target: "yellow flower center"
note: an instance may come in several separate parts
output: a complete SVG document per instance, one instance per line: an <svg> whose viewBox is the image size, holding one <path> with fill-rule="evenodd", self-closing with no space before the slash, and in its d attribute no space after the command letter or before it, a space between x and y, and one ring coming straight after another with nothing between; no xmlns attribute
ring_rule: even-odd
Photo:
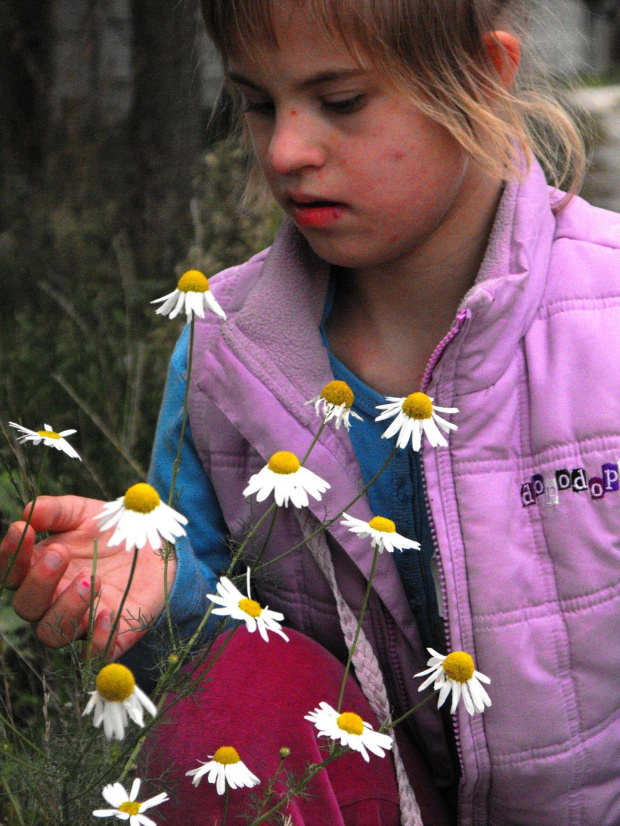
<svg viewBox="0 0 620 826"><path fill-rule="evenodd" d="M293 453L286 451L278 451L269 459L268 466L272 472L285 475L297 472L300 468L300 463L297 457Z"/></svg>
<svg viewBox="0 0 620 826"><path fill-rule="evenodd" d="M227 746L223 746L218 748L213 757L215 761L223 765L231 765L240 762L240 758L238 753L234 747Z"/></svg>
<svg viewBox="0 0 620 826"><path fill-rule="evenodd" d="M362 718L358 715L352 712L344 712L338 716L336 721L339 728L350 734L353 734L359 736L363 733L364 727Z"/></svg>
<svg viewBox="0 0 620 826"><path fill-rule="evenodd" d="M101 669L96 678L96 687L97 691L102 698L109 702L121 702L129 698L133 693L135 686L135 680L131 670L125 666L118 663L112 663Z"/></svg>
<svg viewBox="0 0 620 826"><path fill-rule="evenodd" d="M382 532L388 533L392 533L396 532L396 528L395 523L391 520L387 518L379 516L375 516L368 524L373 529Z"/></svg>
<svg viewBox="0 0 620 826"><path fill-rule="evenodd" d="M474 674L475 666L473 658L467 653L462 651L457 651L449 654L443 662L442 666L447 675L450 679L460 683L465 683L472 678Z"/></svg>
<svg viewBox="0 0 620 826"><path fill-rule="evenodd" d="M407 396L402 405L403 412L409 417L416 420L428 419L432 417L433 407L430 397L424 393L420 392L416 392Z"/></svg>
<svg viewBox="0 0 620 826"><path fill-rule="evenodd" d="M244 598L239 601L238 606L242 611L246 613L250 616L256 618L260 616L262 612L262 609L260 605L257 601L246 598Z"/></svg>
<svg viewBox="0 0 620 826"><path fill-rule="evenodd" d="M321 393L321 397L327 402L336 406L344 405L348 409L352 406L354 399L354 394L346 382L338 380L334 380L323 387Z"/></svg>
<svg viewBox="0 0 620 826"><path fill-rule="evenodd" d="M139 813L141 805L138 801L126 801L119 806L118 809L121 812L127 813L131 816L136 815Z"/></svg>
<svg viewBox="0 0 620 826"><path fill-rule="evenodd" d="M160 498L156 490L151 486L146 483L137 483L128 489L124 498L124 507L129 510L145 514L152 512L160 503Z"/></svg>
<svg viewBox="0 0 620 826"><path fill-rule="evenodd" d="M197 270L189 270L182 275L178 282L177 288L181 291L186 292L196 292L203 293L209 290L209 282L205 275L201 272Z"/></svg>
<svg viewBox="0 0 620 826"><path fill-rule="evenodd" d="M57 432L51 431L47 431L43 430L45 431L37 431L37 435L44 438L56 439L60 439L62 438Z"/></svg>

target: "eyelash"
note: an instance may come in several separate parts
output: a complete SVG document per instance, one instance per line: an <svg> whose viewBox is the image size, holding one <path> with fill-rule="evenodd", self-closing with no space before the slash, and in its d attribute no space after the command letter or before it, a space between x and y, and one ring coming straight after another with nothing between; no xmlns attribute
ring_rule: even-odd
<svg viewBox="0 0 620 826"><path fill-rule="evenodd" d="M323 100L321 103L323 108L334 114L347 115L358 111L362 106L365 96L364 94L359 94L344 100L333 101ZM273 115L273 103L266 101L253 103L246 101L243 105L243 113L255 113L265 115Z"/></svg>

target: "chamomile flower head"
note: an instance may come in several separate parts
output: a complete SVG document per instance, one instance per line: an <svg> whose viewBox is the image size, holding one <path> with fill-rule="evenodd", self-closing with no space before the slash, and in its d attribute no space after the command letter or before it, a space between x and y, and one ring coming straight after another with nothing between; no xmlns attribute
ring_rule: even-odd
<svg viewBox="0 0 620 826"><path fill-rule="evenodd" d="M427 648L431 656L427 663L429 668L413 676L420 677L430 675L420 686L418 690L422 691L433 683L433 690L439 690L438 707L442 706L451 691L452 693L451 714L454 714L461 698L469 715L483 712L485 708L491 706L491 700L481 682L489 684L491 681L489 677L475 670L474 660L468 653L461 651L450 652L447 656L443 656L431 648Z"/></svg>
<svg viewBox="0 0 620 826"><path fill-rule="evenodd" d="M137 801L141 781L136 777L128 794L119 782L107 785L102 789L102 794L107 803L113 808L92 811L94 817L115 817L120 820L129 821L129 826L156 826L155 822L143 814L147 810L169 800L167 793L163 792L143 802Z"/></svg>
<svg viewBox="0 0 620 826"><path fill-rule="evenodd" d="M343 424L347 431L350 427L350 416L362 421L364 419L351 409L354 399L354 394L346 382L338 380L333 380L323 387L321 393L304 404L314 404L317 416L322 416L325 424L334 419L336 430Z"/></svg>
<svg viewBox="0 0 620 826"><path fill-rule="evenodd" d="M107 739L123 740L129 718L142 728L144 724L143 709L155 718L157 709L150 699L136 684L133 674L130 669L119 663L112 663L103 667L99 672L96 679L96 689L91 696L83 712L83 716L93 712L93 724L97 729L103 723L104 733Z"/></svg>
<svg viewBox="0 0 620 826"><path fill-rule="evenodd" d="M130 487L123 496L104 505L102 513L93 518L100 520L99 531L105 531L116 524L116 528L108 543L109 548L125 543L126 550L131 551L134 547L141 549L148 541L154 549L159 549L162 539L174 544L177 538L186 534L184 527L188 522L186 518L161 501L158 493L150 484L139 483Z"/></svg>
<svg viewBox="0 0 620 826"><path fill-rule="evenodd" d="M254 775L241 760L237 750L231 746L220 746L207 762L198 761L202 766L185 772L187 776L193 776L192 785L197 786L204 775L207 775L208 782L216 784L216 790L219 795L224 794L227 785L232 789L245 787L251 788L260 783L259 778Z"/></svg>
<svg viewBox="0 0 620 826"><path fill-rule="evenodd" d="M320 500L323 492L330 488L329 484L311 471L302 467L296 455L287 451L279 451L272 455L267 464L258 473L253 475L243 493L245 497L255 494L258 502L264 501L273 491L277 506L288 506L289 499L296 508L308 507L308 494L312 495L315 499Z"/></svg>
<svg viewBox="0 0 620 826"><path fill-rule="evenodd" d="M393 421L382 435L382 438L390 438L397 434L397 447L406 448L409 440L414 451L420 451L423 432L426 435L432 447L447 446L447 441L441 431L457 430L457 426L438 415L437 411L444 413L457 413L459 409L434 406L433 399L423 392L417 392L405 397L386 397L387 404L378 405L377 409L384 411L374 420L379 421L395 417Z"/></svg>
<svg viewBox="0 0 620 826"><path fill-rule="evenodd" d="M252 633L258 629L260 635L265 641L269 640L268 631L275 632L288 642L288 637L281 628L280 623L284 618L282 614L262 606L250 597L250 572L248 568L247 596L243 595L227 577L221 577L216 587L217 595L208 594L207 598L220 607L213 609L212 614L231 617L232 619L245 622L247 630Z"/></svg>
<svg viewBox="0 0 620 826"><path fill-rule="evenodd" d="M397 533L395 523L386 517L378 516L373 517L369 522L355 518L343 512L344 519L340 523L362 538L370 536L372 546L381 552L385 549L390 552L397 550L411 549L420 550L420 544Z"/></svg>
<svg viewBox="0 0 620 826"><path fill-rule="evenodd" d="M374 731L372 726L355 713L346 711L341 713L322 701L318 708L306 715L304 719L308 720L313 723L321 736L329 737L354 751L360 752L365 761L369 762L369 751L382 758L387 750L392 749L392 738L386 734Z"/></svg>
<svg viewBox="0 0 620 826"><path fill-rule="evenodd" d="M74 429L71 429L59 432L54 431L49 424L44 424L44 430L34 431L13 422L9 422L10 426L20 431L21 435L16 438L20 444L28 442L38 445L42 442L47 447L52 447L62 451L71 458L75 458L81 461L81 457L65 437L69 436L78 432Z"/></svg>
<svg viewBox="0 0 620 826"><path fill-rule="evenodd" d="M213 312L225 321L226 315L210 291L208 280L204 274L197 270L189 270L182 275L178 282L177 287L173 292L151 302L153 304L164 302L156 311L157 314L168 315L172 320L184 309L188 322L194 314L202 318L205 318L205 310Z"/></svg>

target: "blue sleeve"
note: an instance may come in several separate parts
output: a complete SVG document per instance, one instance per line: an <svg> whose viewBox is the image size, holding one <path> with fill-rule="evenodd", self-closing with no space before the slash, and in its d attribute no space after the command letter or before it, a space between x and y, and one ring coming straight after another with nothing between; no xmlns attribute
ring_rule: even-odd
<svg viewBox="0 0 620 826"><path fill-rule="evenodd" d="M172 506L188 518L187 537L180 538L176 544L177 570L170 596L170 611L173 623L181 639L188 639L206 612L210 601L206 599L206 593L214 593L219 576L227 569L230 560L227 541L228 531L214 490L194 446L188 418L183 442L180 467L175 486L175 493ZM184 397L187 378L187 360L189 341L189 326L185 326L171 360L156 432L148 480L159 493L163 501L168 501L172 477L172 467L178 448L182 422ZM158 648L159 629L164 630L167 623L165 613L157 621L154 632L150 632L123 656L123 661L135 671L142 671L153 666L153 648ZM219 618L213 617L205 631L212 633Z"/></svg>

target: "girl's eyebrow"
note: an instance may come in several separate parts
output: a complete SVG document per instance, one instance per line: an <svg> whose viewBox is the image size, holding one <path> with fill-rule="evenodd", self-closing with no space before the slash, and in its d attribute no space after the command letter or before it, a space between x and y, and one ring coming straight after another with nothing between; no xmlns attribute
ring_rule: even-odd
<svg viewBox="0 0 620 826"><path fill-rule="evenodd" d="M319 72L306 79L294 85L300 90L303 90L326 83L350 78L367 74L367 70L357 68L355 69L330 70ZM229 72L227 76L229 80L235 83L240 84L259 92L266 92L262 87L241 74L234 72Z"/></svg>

